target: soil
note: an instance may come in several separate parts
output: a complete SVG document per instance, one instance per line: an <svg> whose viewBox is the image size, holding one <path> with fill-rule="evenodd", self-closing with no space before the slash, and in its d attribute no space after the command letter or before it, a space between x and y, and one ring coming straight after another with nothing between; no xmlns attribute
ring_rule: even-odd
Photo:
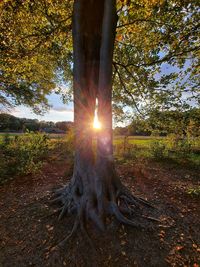
<svg viewBox="0 0 200 267"><path fill-rule="evenodd" d="M53 189L58 188L66 183L69 178L67 174L69 167L68 160L55 158L46 162L41 173L33 176L18 177L0 187L0 267L20 267L35 266L40 267L49 266L92 267L99 266L132 267L136 266L141 267L189 266L198 267L200 260L200 212L199 208L200 198L189 195L187 190L198 185L199 181L198 171L168 162L138 161L120 164L117 168L122 180L136 195L147 199L156 206L160 213L159 220L168 221L168 226L156 224L145 229L138 229L128 226L124 226L113 220L104 234L90 226L89 230L93 244L93 247L79 230L75 236L71 238L63 249L55 250L55 246L69 234L73 225L74 218L70 216L58 221L57 207L49 204Z"/></svg>

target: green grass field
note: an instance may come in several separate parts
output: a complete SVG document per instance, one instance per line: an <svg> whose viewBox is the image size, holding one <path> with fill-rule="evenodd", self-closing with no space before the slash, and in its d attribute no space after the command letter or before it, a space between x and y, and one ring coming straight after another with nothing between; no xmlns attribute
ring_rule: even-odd
<svg viewBox="0 0 200 267"><path fill-rule="evenodd" d="M128 139L128 143L130 144L134 144L140 146L146 147L156 139L157 140L164 139L162 138L157 138L149 136L129 136ZM125 137L123 136L115 136L113 140L114 145L123 144L125 141ZM61 139L65 137L65 135L63 134L49 134L50 139ZM8 133L8 136L11 138L15 138L13 137L23 134L21 133ZM0 133L0 142L2 141L6 134L4 133Z"/></svg>
<svg viewBox="0 0 200 267"><path fill-rule="evenodd" d="M200 147L199 138L187 139L180 140L172 139L164 137L142 136L116 136L113 138L114 152L114 156L116 160L128 160L139 159L173 160L174 162L187 164L193 166L200 166ZM69 155L70 154L73 158L73 138L67 138L67 135L61 134L48 134L50 140L43 138L43 136L30 133L27 135L30 139L26 139L30 141L25 143L26 138L13 139L17 136L21 136L23 137L23 133L0 133L0 144L2 144L5 137L7 136L15 141L13 143L5 142L3 146L1 145L0 148L2 148L2 152L7 148L13 150L17 147L17 150L22 149L23 153L29 151L28 155L32 153L35 148L31 151L31 147L37 146L37 139L42 137L43 142L46 140L45 146L46 144L45 151L47 149L51 150L57 147L59 148L59 153L63 153ZM94 152L96 145L96 141L94 138Z"/></svg>
<svg viewBox="0 0 200 267"><path fill-rule="evenodd" d="M150 145L153 141L158 140L164 139L162 138L157 138L150 136L129 136L127 139L128 143L130 144L134 144L140 146L146 147ZM123 136L118 136L114 137L113 141L114 145L123 144L125 141L125 137Z"/></svg>
<svg viewBox="0 0 200 267"><path fill-rule="evenodd" d="M143 147L148 147L156 140L160 140L165 141L166 139L166 137L162 137L144 136L127 136L129 137L121 136L114 136L113 140L113 144L116 145L122 144L125 142L127 142L129 144L138 145L136 146ZM1 143L3 139L7 134L10 138L14 138L16 136L22 135L24 133L0 133L0 143ZM60 140L64 139L66 135L64 134L48 134L49 138L53 140ZM195 145L193 146L197 147L200 145Z"/></svg>

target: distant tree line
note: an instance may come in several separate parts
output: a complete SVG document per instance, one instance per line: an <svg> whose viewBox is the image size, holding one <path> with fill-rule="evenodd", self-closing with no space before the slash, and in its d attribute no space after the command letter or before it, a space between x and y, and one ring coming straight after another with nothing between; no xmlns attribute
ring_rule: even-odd
<svg viewBox="0 0 200 267"><path fill-rule="evenodd" d="M124 127L116 127L114 131L114 135L142 135L146 136L153 135L158 135L165 136L169 134L174 134L182 136L188 136L195 137L200 136L200 108L192 108L192 109L185 111L172 110L168 111L161 111L155 110L150 113L147 117L143 119L139 117L134 118L128 126Z"/></svg>
<svg viewBox="0 0 200 267"><path fill-rule="evenodd" d="M53 123L55 122L49 121L40 121L36 119L19 118L9 114L4 113L0 113L0 132L24 132L27 130L36 132L37 131L43 131L49 133L64 133L68 131L69 129L73 127L73 122L68 121L64 121Z"/></svg>
<svg viewBox="0 0 200 267"><path fill-rule="evenodd" d="M125 135L129 136L133 135L144 136L156 135L165 136L169 134L174 134L183 136L188 135L193 137L200 136L200 108L194 108L187 111L169 110L171 111L159 111L157 110L151 111L149 115L145 118L135 117L128 126L122 127L119 126L115 127L114 132L115 135ZM26 130L33 131L42 131L50 133L64 133L73 127L73 122L69 121L51 122L53 121L40 121L36 119L19 118L9 114L1 113L0 116L0 132L25 132Z"/></svg>

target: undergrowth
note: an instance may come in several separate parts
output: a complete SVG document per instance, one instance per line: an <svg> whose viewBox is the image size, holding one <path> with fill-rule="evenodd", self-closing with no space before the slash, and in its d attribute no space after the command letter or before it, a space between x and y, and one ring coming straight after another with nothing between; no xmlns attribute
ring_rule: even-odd
<svg viewBox="0 0 200 267"><path fill-rule="evenodd" d="M47 135L39 133L26 132L25 134L17 136L11 138L7 135L5 135L1 143L0 148L1 159L0 164L0 183L4 182L8 179L12 178L16 175L25 175L32 174L38 172L41 168L43 164L44 160L48 156L49 143L49 139Z"/></svg>
<svg viewBox="0 0 200 267"><path fill-rule="evenodd" d="M66 172L66 176L70 175L73 169L74 149L74 134L72 129L64 138L56 139L51 139L45 134L28 132L22 135L13 136L5 135L2 139L0 145L0 183L4 182L8 179L15 177L15 175L26 175L38 172L41 168L45 159L52 160L61 160L67 159L69 171ZM152 159L158 161L173 161L173 163L182 164L197 168L200 164L200 138L184 138L174 135L170 135L166 138L153 138L147 145L142 145L133 143L133 137L130 138L126 136L120 142L116 143L114 141L114 156L117 164L121 164L132 161L139 160L145 160ZM94 150L95 148L95 142L94 144Z"/></svg>

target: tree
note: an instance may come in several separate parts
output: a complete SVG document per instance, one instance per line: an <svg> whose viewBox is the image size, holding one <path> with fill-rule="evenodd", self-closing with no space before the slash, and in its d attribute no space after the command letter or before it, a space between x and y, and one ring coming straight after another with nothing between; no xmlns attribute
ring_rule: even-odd
<svg viewBox="0 0 200 267"><path fill-rule="evenodd" d="M0 1L0 8L1 13L0 24L0 60L1 64L0 71L0 108L9 108L21 104L31 107L35 112L40 113L49 107L46 96L53 90L58 91L59 87L60 68L62 65L66 76L69 71L69 65L70 56L64 42L64 31L68 31L71 27L68 22L71 18L68 1L62 1L62 4L54 3L56 1L33 1L29 0L25 1ZM65 56L61 53L65 51ZM65 58L68 54L68 59Z"/></svg>
<svg viewBox="0 0 200 267"><path fill-rule="evenodd" d="M118 20L113 61L114 68L113 73L113 108L121 117L124 106L128 106L138 112L147 107L155 107L168 109L173 106L182 106L187 107L192 103L199 104L199 74L198 70L199 62L199 1L184 0L186 1L174 0L167 1L161 0L143 0L139 1L125 0L116 0ZM37 1L5 0L0 2L1 17L0 22L0 36L1 48L0 59L1 63L0 78L0 105L23 104L29 105L39 112L44 107L48 105L46 96L50 91L55 90L63 94L64 99L68 99L69 93L73 91L71 87L73 59L72 54L72 20L73 0L65 1L57 1L47 0ZM173 71L163 75L160 71L171 67ZM64 80L68 84L63 93L61 86Z"/></svg>
<svg viewBox="0 0 200 267"><path fill-rule="evenodd" d="M1 114L0 115L0 131L17 131L21 130L21 122L19 118L16 118L16 117L9 114L5 114L3 113Z"/></svg>
<svg viewBox="0 0 200 267"><path fill-rule="evenodd" d="M7 67L7 61L19 52L22 45L22 65L17 65L17 70L27 62L29 67L24 70L25 76L24 81L29 80L27 74L33 72L28 70L32 64L30 60L35 58L40 67L48 65L48 74L55 76L61 82L65 79L69 81L73 64L74 119L75 127L75 156L74 171L72 179L68 186L56 192L58 196L56 200L63 204L60 218L67 212L75 212L77 215L72 234L80 224L83 230L85 219L91 219L100 229L104 229L106 216L113 215L121 222L136 226L139 224L126 218L123 213L130 213L130 205L137 207L141 204L150 205L145 201L132 195L130 191L124 187L116 173L113 159L112 138L112 98L120 109L125 104L133 106L138 110L142 99L148 103L156 103L158 106L176 104L188 84L193 94L198 99L196 88L198 84L197 72L190 68L197 65L199 47L196 43L199 22L197 14L198 2L174 0L169 1L151 0L131 1L97 0L53 1L49 0L37 1L17 1L8 1L4 6L7 28L3 27L5 35L0 38L9 38L8 25L12 30L11 39L15 40L14 46L8 42L4 43L5 68L1 73L4 78L6 73L11 73L12 63ZM174 73L158 77L154 75L159 72L163 62L171 63L190 76L181 87L176 86L178 74ZM92 131L91 126L95 112L96 99L98 99L98 116L103 126L97 135L97 148L94 155L92 148ZM71 15L73 9L72 21L73 45L71 41ZM6 16L11 13L17 25ZM14 81L21 82L21 76L14 76ZM185 64L188 58L191 62L190 67L186 68ZM26 22L26 27L19 28L19 24ZM28 58L23 57L24 51L28 51ZM112 73L114 81L114 90L112 93ZM175 83L173 87L168 87L171 80ZM44 68L41 73L44 78ZM26 17L33 18L27 21ZM37 80L41 81L41 75ZM33 66L37 66L33 61Z"/></svg>
<svg viewBox="0 0 200 267"><path fill-rule="evenodd" d="M138 204L143 201L133 196L122 184L116 173L114 165L112 142L112 109L111 105L112 93L112 62L117 21L116 4L115 0L97 1L76 0L74 4L73 17L73 35L74 57L74 108L75 138L75 159L73 176L68 186L58 191L58 197L55 201L62 201L63 207L60 218L67 212L76 211L77 217L72 232L73 233L79 224L83 230L85 227L84 223L86 218L91 220L102 230L104 230L107 215L115 215L119 221L132 225L137 226L137 223L130 220L125 217L120 210L119 201L121 206L125 198L129 204ZM95 110L96 99L98 99L98 117L102 124L102 128L97 135L97 144L96 155L94 155L92 147L92 138L93 132L91 127Z"/></svg>
<svg viewBox="0 0 200 267"><path fill-rule="evenodd" d="M196 1L178 1L123 1L120 7L122 12L119 12L119 22L117 26L117 32L115 50L113 62L114 66L114 89L113 100L115 104L122 107L128 105L134 109L134 113L138 112L144 115L146 111L156 108L162 110L166 110L172 108L187 108L192 104L199 105L199 75L198 71L199 61L199 11L199 3Z"/></svg>
<svg viewBox="0 0 200 267"><path fill-rule="evenodd" d="M65 132L68 132L72 127L73 129L73 122L67 121L63 121L59 122L56 122L55 125L57 128Z"/></svg>
<svg viewBox="0 0 200 267"><path fill-rule="evenodd" d="M157 131L161 134L175 134L183 137L187 135L190 136L198 136L200 122L199 121L199 115L200 109L196 108L192 108L192 109L186 111L174 110L165 111L161 112L157 110L152 111L149 115L149 116L146 120L146 126L149 131L154 132L152 131Z"/></svg>

